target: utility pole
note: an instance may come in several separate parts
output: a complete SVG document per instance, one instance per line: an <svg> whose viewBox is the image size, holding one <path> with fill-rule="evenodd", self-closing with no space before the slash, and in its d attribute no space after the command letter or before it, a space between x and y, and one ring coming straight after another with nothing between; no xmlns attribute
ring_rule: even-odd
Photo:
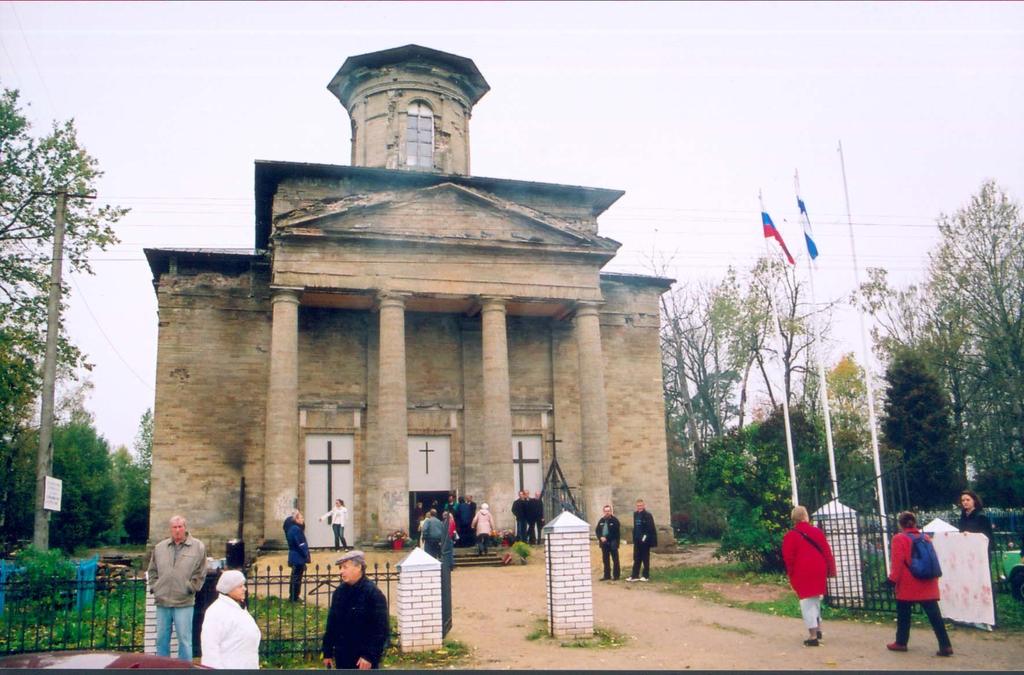
<svg viewBox="0 0 1024 675"><path fill-rule="evenodd" d="M66 204L69 195L65 188L55 192L37 193L41 195L56 196L54 223L54 239L48 307L48 320L43 375L43 388L41 396L41 413L36 478L36 496L33 544L39 550L49 550L49 513L44 507L46 477L52 472L53 454L52 441L57 344L59 335L63 245L65 230ZM77 198L96 198L93 194L75 194L69 196Z"/></svg>

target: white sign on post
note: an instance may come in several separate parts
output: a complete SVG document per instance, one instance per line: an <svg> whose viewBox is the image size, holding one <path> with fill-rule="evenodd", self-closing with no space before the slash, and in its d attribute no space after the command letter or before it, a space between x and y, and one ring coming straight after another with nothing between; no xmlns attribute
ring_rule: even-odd
<svg viewBox="0 0 1024 675"><path fill-rule="evenodd" d="M60 512L61 508L62 490L62 480L50 476L46 476L44 486L44 509L52 511Z"/></svg>

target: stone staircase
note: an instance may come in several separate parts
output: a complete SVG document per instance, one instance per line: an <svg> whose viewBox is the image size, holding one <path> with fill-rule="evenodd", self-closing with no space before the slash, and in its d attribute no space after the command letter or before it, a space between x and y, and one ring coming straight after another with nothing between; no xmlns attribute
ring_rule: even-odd
<svg viewBox="0 0 1024 675"><path fill-rule="evenodd" d="M470 548L456 548L454 552L455 554L455 568L485 567L499 567L503 566L503 558L506 553L511 553L511 549L507 548L491 548L486 556L478 556L475 546Z"/></svg>

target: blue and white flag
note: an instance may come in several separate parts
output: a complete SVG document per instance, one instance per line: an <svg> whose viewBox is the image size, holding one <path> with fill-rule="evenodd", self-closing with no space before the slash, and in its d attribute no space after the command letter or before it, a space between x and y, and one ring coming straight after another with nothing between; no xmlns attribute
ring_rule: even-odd
<svg viewBox="0 0 1024 675"><path fill-rule="evenodd" d="M811 226L805 205L801 198L797 196L798 205L800 210L801 217L806 244L809 255L812 260L816 259L818 255L818 250L814 240Z"/></svg>

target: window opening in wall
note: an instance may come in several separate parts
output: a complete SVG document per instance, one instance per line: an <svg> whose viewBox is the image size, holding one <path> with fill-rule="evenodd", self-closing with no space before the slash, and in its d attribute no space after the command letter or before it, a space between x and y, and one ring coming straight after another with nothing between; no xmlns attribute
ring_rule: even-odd
<svg viewBox="0 0 1024 675"><path fill-rule="evenodd" d="M406 141L406 160L407 166L433 168L433 111L423 102L413 102L408 109Z"/></svg>

